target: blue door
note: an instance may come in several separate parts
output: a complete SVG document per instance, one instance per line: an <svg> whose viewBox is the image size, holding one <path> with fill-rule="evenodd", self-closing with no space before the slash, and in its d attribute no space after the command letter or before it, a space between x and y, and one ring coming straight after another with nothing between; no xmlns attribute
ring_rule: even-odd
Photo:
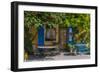
<svg viewBox="0 0 100 73"><path fill-rule="evenodd" d="M73 32L72 27L68 27L68 31L67 35L68 33L68 38L67 42L70 44L73 44Z"/></svg>
<svg viewBox="0 0 100 73"><path fill-rule="evenodd" d="M44 27L42 25L38 30L38 46L43 46L44 44Z"/></svg>

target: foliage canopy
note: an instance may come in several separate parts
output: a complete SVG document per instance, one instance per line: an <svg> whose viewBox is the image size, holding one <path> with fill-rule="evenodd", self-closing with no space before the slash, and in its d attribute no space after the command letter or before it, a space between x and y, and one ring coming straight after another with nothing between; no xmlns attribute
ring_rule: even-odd
<svg viewBox="0 0 100 73"><path fill-rule="evenodd" d="M77 44L79 41L79 44L81 40L82 40L86 41L84 42L90 44L90 14L78 13L65 13L49 12L42 12L28 11L24 11L24 28L25 28L24 32L26 36L26 38L25 36L26 42L28 41L27 38L30 42L31 43L25 43L25 44L31 46L32 48L32 46L28 44L33 44L31 42L33 42L31 41L33 40L28 38L34 37L33 36L29 31L29 29L33 26L35 26L36 30L37 29L41 26L45 25L49 27L49 28L53 28L57 26L55 25L59 25L60 28L64 28L62 27L66 28L70 26L74 28L74 32L78 30L79 32L75 34L75 39Z"/></svg>

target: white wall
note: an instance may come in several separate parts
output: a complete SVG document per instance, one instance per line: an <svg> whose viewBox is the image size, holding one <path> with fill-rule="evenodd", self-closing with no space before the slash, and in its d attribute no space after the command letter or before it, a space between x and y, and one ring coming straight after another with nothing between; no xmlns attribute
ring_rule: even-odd
<svg viewBox="0 0 100 73"><path fill-rule="evenodd" d="M10 8L10 2L15 0L1 0L0 1L0 73L11 73L10 68L10 52L11 54L10 49L10 44L11 46L10 41L10 28L11 30L10 23L11 19ZM98 7L98 14L100 11L100 4L99 6L100 2L99 0L20 0L21 1L29 1L38 2L53 3L69 4L88 5L95 5L93 6L97 5ZM53 70L37 71L34 72L39 73L41 72L42 73L46 72L44 73L52 73L50 72L55 73L55 72L62 73L60 72L67 73L65 72L70 73L78 73L82 72L80 73L93 72L98 73L99 71L100 66L96 67L84 68L82 68L65 69ZM99 51L100 53L100 47L99 45L98 52L99 50L98 54L99 53L98 55L100 55ZM100 23L99 19L100 17L98 17L98 24ZM100 37L100 34L98 34L98 37ZM98 25L98 29L100 26L100 25ZM100 16L100 14L97 15ZM100 29L97 30L100 31ZM99 41L100 39L100 38L98 39ZM100 42L100 41L98 42L99 44ZM18 0L16 0L17 2ZM100 61L100 57L99 60ZM100 64L100 62L98 63ZM31 70L30 72L32 72Z"/></svg>

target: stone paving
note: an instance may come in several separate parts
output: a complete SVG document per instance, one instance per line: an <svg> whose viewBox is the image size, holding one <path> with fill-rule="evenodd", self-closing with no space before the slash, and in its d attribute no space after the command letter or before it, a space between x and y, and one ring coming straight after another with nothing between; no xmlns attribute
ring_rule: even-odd
<svg viewBox="0 0 100 73"><path fill-rule="evenodd" d="M26 61L40 61L53 60L67 60L80 59L89 59L90 57L90 55L64 55L64 53L61 53L61 54L54 56L42 57L38 57L30 56L30 59Z"/></svg>

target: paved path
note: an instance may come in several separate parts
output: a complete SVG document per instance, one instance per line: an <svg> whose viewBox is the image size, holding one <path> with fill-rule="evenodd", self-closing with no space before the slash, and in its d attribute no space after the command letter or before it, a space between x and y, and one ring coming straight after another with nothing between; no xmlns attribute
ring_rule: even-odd
<svg viewBox="0 0 100 73"><path fill-rule="evenodd" d="M71 56L65 56L62 54L59 55L51 57L52 59L57 60L65 60L78 59L89 59L90 57L90 55L83 55Z"/></svg>
<svg viewBox="0 0 100 73"><path fill-rule="evenodd" d="M62 53L59 55L47 57L33 57L32 55L28 61L40 61L53 60L67 60L80 59L89 59L90 57L90 55L78 55L74 56L68 55L64 55L64 53Z"/></svg>

